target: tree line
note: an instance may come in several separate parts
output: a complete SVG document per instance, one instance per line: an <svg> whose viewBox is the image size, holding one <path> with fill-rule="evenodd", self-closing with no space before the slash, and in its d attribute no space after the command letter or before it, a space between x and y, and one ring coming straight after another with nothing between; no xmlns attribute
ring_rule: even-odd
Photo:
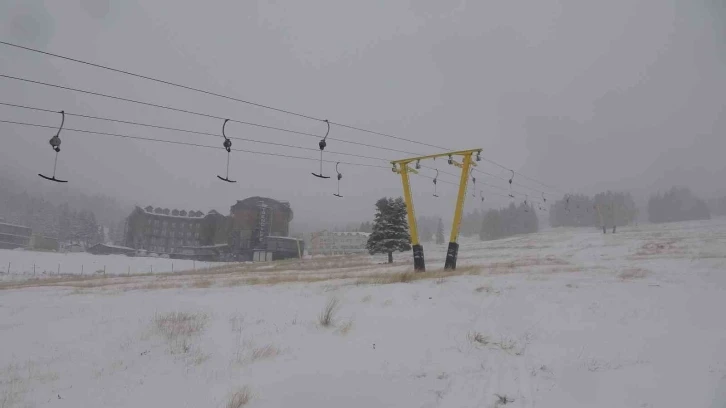
<svg viewBox="0 0 726 408"><path fill-rule="evenodd" d="M710 211L705 201L695 196L688 188L680 187L674 187L663 194L658 194L651 196L648 202L648 217L650 222L657 223L681 221L710 219Z"/></svg>
<svg viewBox="0 0 726 408"><path fill-rule="evenodd" d="M492 240L520 234L534 233L539 231L539 221L534 206L523 203L517 205L510 203L508 207L488 210L484 215L482 221L479 234L481 240Z"/></svg>
<svg viewBox="0 0 726 408"><path fill-rule="evenodd" d="M16 193L0 188L0 215L6 222L30 227L33 233L56 239L61 243L78 244L88 246L104 241L105 236L103 227L99 224L93 211L87 210L77 210L70 208L68 204L55 205L44 199L30 195L26 192Z"/></svg>
<svg viewBox="0 0 726 408"><path fill-rule="evenodd" d="M608 191L599 193L592 197L585 195L567 195L550 206L549 215L549 222L551 227L586 227L621 226L628 225L636 220L638 213L637 207L630 193Z"/></svg>

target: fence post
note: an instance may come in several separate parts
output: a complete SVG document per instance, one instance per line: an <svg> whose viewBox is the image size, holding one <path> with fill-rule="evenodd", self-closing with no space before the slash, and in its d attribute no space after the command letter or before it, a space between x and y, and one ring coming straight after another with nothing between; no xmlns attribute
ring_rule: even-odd
<svg viewBox="0 0 726 408"><path fill-rule="evenodd" d="M104 277L106 274L106 265L104 265Z"/></svg>
<svg viewBox="0 0 726 408"><path fill-rule="evenodd" d="M84 274L84 265L82 264L81 276L82 275Z"/></svg>
<svg viewBox="0 0 726 408"><path fill-rule="evenodd" d="M197 261L193 260L193 270L196 271L196 262Z"/></svg>
<svg viewBox="0 0 726 408"><path fill-rule="evenodd" d="M35 277L36 273L36 266L34 262L33 267L33 274Z"/></svg>
<svg viewBox="0 0 726 408"><path fill-rule="evenodd" d="M8 275L10 274L10 270L11 262L8 262L8 266L7 271Z"/></svg>
<svg viewBox="0 0 726 408"><path fill-rule="evenodd" d="M172 265L171 271L173 275L174 272L174 263L172 261L171 267Z"/></svg>
<svg viewBox="0 0 726 408"><path fill-rule="evenodd" d="M128 276L130 276L130 266L128 266L127 275Z"/></svg>
<svg viewBox="0 0 726 408"><path fill-rule="evenodd" d="M58 263L57 275L59 276L60 274L60 263Z"/></svg>
<svg viewBox="0 0 726 408"><path fill-rule="evenodd" d="M150 265L150 273L153 274L153 265Z"/></svg>

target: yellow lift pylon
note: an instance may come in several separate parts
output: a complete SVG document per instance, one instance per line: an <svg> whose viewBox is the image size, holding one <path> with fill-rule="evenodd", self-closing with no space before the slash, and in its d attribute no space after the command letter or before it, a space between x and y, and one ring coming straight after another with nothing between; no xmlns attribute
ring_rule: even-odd
<svg viewBox="0 0 726 408"><path fill-rule="evenodd" d="M476 153L476 161L480 161L480 154L483 149L472 149L410 158L392 161L393 171L401 175L411 239L414 261L414 270L424 272L425 268L425 262L423 248L419 241L413 199L410 186L409 173L418 173L417 169L420 168L420 161L440 157L448 157L448 163L457 167L461 168L461 174L457 199L445 264L445 270L451 270L456 269L456 262L458 255L458 238L466 193L469 173L472 166L476 166L476 162L472 160L472 156ZM454 156L459 156L463 159L460 163L454 160ZM416 162L415 169L408 166L413 162Z"/></svg>

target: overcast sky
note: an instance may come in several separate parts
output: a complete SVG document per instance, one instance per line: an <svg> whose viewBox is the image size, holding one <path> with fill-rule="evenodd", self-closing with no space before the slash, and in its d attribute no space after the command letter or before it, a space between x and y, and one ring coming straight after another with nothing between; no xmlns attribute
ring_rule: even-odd
<svg viewBox="0 0 726 408"><path fill-rule="evenodd" d="M592 194L606 188L632 191L639 200L675 184L689 186L705 197L726 193L726 7L721 0L685 0L386 1L305 0L301 1L63 0L3 0L0 4L0 38L5 41L123 69L317 117L453 149L483 148L483 156L557 188L557 192L517 176L515 182L562 196L561 191ZM133 204L227 212L234 201L258 194L291 202L298 222L358 220L371 219L375 200L384 195L401 195L400 178L389 170L340 164L342 200L335 198L334 164L324 164L330 180L313 178L317 162L233 152L229 175L239 183L226 184L215 177L225 172L226 152L221 148L222 138L196 135L67 117L65 127L220 146L216 151L64 131L57 177L71 180L67 188L107 194ZM323 135L325 124L0 45L0 73L136 99L229 118ZM223 122L0 78L0 101L219 134ZM55 130L0 124L2 168L25 174L52 173L53 153L47 142ZM456 186L439 183L440 199L432 197L432 179L413 176L417 214L451 216ZM438 149L333 126L329 136L414 153L435 153ZM318 139L231 123L227 127L227 135L316 148ZM406 154L329 141L325 159L386 166L386 162L327 154L331 150L397 160ZM58 126L61 115L0 107L0 119ZM318 153L235 140L234 148L318 158ZM479 175L476 180L507 188L508 171L482 161L479 168L506 180ZM478 208L480 188L490 205L504 205L509 199L488 194L507 192L480 185L466 207ZM439 160L427 164L452 173L458 170ZM516 185L515 189L539 197L535 191ZM441 180L455 181L454 176L440 175ZM34 185L45 186L37 176Z"/></svg>

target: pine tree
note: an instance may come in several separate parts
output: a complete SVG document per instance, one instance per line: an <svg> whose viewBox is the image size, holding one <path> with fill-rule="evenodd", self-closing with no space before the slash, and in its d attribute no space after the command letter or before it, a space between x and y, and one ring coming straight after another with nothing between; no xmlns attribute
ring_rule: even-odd
<svg viewBox="0 0 726 408"><path fill-rule="evenodd" d="M445 243L444 228L442 220L439 218L437 227L436 238L436 244L437 244L441 245Z"/></svg>
<svg viewBox="0 0 726 408"><path fill-rule="evenodd" d="M432 238L433 234L432 230L429 224L425 218L421 217L417 220L417 224L419 233L419 238L422 243L430 242Z"/></svg>
<svg viewBox="0 0 726 408"><path fill-rule="evenodd" d="M397 251L401 252L411 250L410 240L411 240L408 230L407 215L406 205L402 198L393 199L383 197L376 202L376 212L371 234L367 243L367 248L370 254L387 253L389 263L393 263L393 252Z"/></svg>

